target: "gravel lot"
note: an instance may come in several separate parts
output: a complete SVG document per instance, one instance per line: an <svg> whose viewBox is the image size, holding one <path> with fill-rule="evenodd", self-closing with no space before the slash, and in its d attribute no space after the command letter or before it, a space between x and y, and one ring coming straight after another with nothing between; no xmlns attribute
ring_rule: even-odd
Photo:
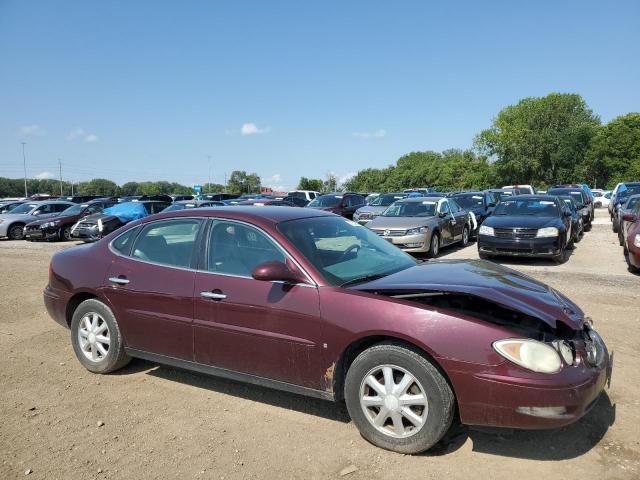
<svg viewBox="0 0 640 480"><path fill-rule="evenodd" d="M493 431L458 428L433 452L414 457L395 454L373 447L361 438L342 407L331 403L199 375L136 360L119 373L101 377L85 371L74 358L67 331L48 318L40 294L46 283L48 262L52 252L71 245L0 241L0 479L28 478L199 478L224 479L247 478L306 478L428 479L489 478L497 479L584 478L640 479L640 335L639 330L640 278L628 272L605 210L600 210L595 224L563 266L544 261L512 261L504 262L552 285L572 298L590 315L616 357L612 385L589 415L568 428L543 432ZM443 258L477 258L476 245L461 249L444 249Z"/></svg>

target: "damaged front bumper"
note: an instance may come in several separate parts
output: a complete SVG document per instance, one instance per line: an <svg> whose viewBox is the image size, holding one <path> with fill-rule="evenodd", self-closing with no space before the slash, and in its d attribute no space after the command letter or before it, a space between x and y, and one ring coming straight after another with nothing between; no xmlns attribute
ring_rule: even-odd
<svg viewBox="0 0 640 480"><path fill-rule="evenodd" d="M477 371L469 372L468 368L459 369L460 365L448 365L447 370L456 389L459 405L461 421L468 425L529 429L557 428L576 422L594 407L603 391L610 381L612 373L613 358L604 348L602 360L598 366L591 366L582 358L577 365L564 367L559 373L552 375L543 375L525 372L508 361L496 367L477 366Z"/></svg>

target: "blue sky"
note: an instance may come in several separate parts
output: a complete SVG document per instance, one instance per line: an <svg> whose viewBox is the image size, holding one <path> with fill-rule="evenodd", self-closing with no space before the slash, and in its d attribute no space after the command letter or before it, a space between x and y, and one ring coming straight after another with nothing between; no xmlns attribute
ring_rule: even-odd
<svg viewBox="0 0 640 480"><path fill-rule="evenodd" d="M211 155L212 181L223 182L225 172L241 169L260 174L265 185L294 188L300 176L323 177L329 170L344 178L362 168L387 166L409 151L468 147L502 107L529 96L541 96L553 91L580 93L603 121L640 108L640 2L537 1L533 2L399 2L99 1L0 1L0 176L22 177L21 140L26 142L28 177L57 175L57 159L62 159L65 178L77 181L102 176L121 183L131 180L167 180L190 184L207 181Z"/></svg>

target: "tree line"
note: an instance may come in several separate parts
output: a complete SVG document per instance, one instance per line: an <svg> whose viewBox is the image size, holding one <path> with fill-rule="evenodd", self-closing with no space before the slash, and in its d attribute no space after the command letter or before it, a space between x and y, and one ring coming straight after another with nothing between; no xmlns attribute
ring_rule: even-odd
<svg viewBox="0 0 640 480"><path fill-rule="evenodd" d="M51 179L27 179L27 190L29 194L44 194L69 196L73 194L80 195L95 195L114 196L137 195L184 194L194 194L193 187L180 184L176 182L160 181L127 182L119 186L110 179L98 178L72 184L68 182ZM248 174L244 171L233 171L226 185L211 183L202 183L202 192L218 193L222 192L237 193L252 193L260 190L261 178L255 173ZM24 179L13 179L0 177L0 197L24 197Z"/></svg>

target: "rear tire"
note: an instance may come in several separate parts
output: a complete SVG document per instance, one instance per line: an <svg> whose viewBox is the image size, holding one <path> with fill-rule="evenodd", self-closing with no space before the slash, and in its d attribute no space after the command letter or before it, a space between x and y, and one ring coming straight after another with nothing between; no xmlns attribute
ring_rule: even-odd
<svg viewBox="0 0 640 480"><path fill-rule="evenodd" d="M455 398L451 388L442 374L424 355L408 346L393 342L387 342L375 345L358 355L349 368L345 383L345 400L350 416L364 438L378 447L405 454L416 454L429 449L441 439L451 426L455 411Z"/></svg>
<svg viewBox="0 0 640 480"><path fill-rule="evenodd" d="M129 363L130 357L124 352L124 343L116 320L110 308L102 302L96 299L89 299L81 303L74 312L71 324L71 340L74 351L81 364L88 370L94 373L106 374L122 368Z"/></svg>
<svg viewBox="0 0 640 480"><path fill-rule="evenodd" d="M618 218L614 218L612 222L612 229L614 233L618 233L619 231L619 225L617 219Z"/></svg>
<svg viewBox="0 0 640 480"><path fill-rule="evenodd" d="M8 234L8 238L12 240L22 240L24 237L24 225L22 224L13 224L9 229Z"/></svg>

